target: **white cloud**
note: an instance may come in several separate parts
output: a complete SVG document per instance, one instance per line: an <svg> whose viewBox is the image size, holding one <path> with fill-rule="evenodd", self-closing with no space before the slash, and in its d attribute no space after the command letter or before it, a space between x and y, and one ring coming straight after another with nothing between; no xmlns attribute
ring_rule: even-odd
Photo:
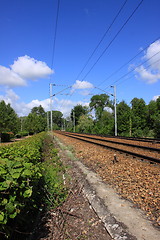
<svg viewBox="0 0 160 240"><path fill-rule="evenodd" d="M143 60L144 59L148 60L149 66L149 67L143 65L135 69L135 72L138 73L138 77L145 81L146 83L151 84L156 83L159 79L160 81L160 40L157 40L157 41L151 44L146 51L145 55L143 56Z"/></svg>
<svg viewBox="0 0 160 240"><path fill-rule="evenodd" d="M45 62L39 61L26 55L25 56L19 57L18 58L15 62L14 60L14 64L10 66L12 70L20 76L25 79L28 79L35 80L39 78L44 78L53 73L53 71L47 66Z"/></svg>
<svg viewBox="0 0 160 240"><path fill-rule="evenodd" d="M153 71L151 70L144 69L146 68L143 66L141 66L137 68L134 70L138 73L139 73L140 78L143 78L141 79L147 82L147 83L152 84L156 82L160 79L160 73L155 74L151 72Z"/></svg>
<svg viewBox="0 0 160 240"><path fill-rule="evenodd" d="M160 96L160 95L156 95L158 96L154 96L153 99L155 102Z"/></svg>
<svg viewBox="0 0 160 240"><path fill-rule="evenodd" d="M37 107L41 105L44 109L45 111L49 111L50 109L50 99L48 98L49 99L41 100L36 99L31 101L30 103L26 104L26 107L31 110L33 107Z"/></svg>
<svg viewBox="0 0 160 240"><path fill-rule="evenodd" d="M7 103L6 104L10 103L12 108L15 110L19 117L20 116L26 116L30 113L32 108L41 105L44 109L46 111L50 111L50 98L42 100L35 99L28 103L21 102L19 96L11 89L6 89L4 95L0 95L0 101L3 100ZM61 111L62 112L64 117L65 117L69 116L72 108L77 105L80 104L84 106L88 106L90 104L87 102L78 101L78 102L65 99L58 100L60 99L56 98L53 98L52 106L52 110L53 110Z"/></svg>
<svg viewBox="0 0 160 240"><path fill-rule="evenodd" d="M0 95L0 101L3 100L8 104L8 103L12 104L12 102L14 102L18 100L19 98L18 94L17 96L16 94L12 89L8 89L7 88L6 93L3 97L3 95Z"/></svg>
<svg viewBox="0 0 160 240"><path fill-rule="evenodd" d="M93 88L94 87L93 84L89 83L91 82L84 81L76 80L76 83L72 85L72 88L75 89L84 89Z"/></svg>
<svg viewBox="0 0 160 240"><path fill-rule="evenodd" d="M3 66L0 66L0 85L10 86L11 87L20 86L24 86L26 85L26 81L22 78L16 73L11 70L10 69Z"/></svg>
<svg viewBox="0 0 160 240"><path fill-rule="evenodd" d="M21 56L23 57L19 57L18 60L14 61L14 64L10 66L10 68L5 67L0 65L0 85L7 86L7 87L26 86L27 84L27 80L36 80L40 78L45 78L49 76L49 75L53 73L53 70L52 70L47 66L45 62L39 61L29 57L30 56Z"/></svg>
<svg viewBox="0 0 160 240"><path fill-rule="evenodd" d="M151 44L148 48L146 52L145 57L147 59L149 59L149 63L151 64L152 69L159 70L160 72L160 61L157 60L160 60L160 40L157 40L157 41Z"/></svg>

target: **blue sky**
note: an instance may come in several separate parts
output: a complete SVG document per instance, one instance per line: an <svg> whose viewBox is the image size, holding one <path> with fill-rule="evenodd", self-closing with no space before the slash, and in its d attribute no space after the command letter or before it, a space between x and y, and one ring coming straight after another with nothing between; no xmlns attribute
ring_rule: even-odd
<svg viewBox="0 0 160 240"><path fill-rule="evenodd" d="M113 93L113 89L109 86L115 84L117 88L117 102L124 100L129 104L134 97L143 98L147 104L153 99L160 95L160 33L159 28L160 16L159 12L160 8L160 0L144 0L140 6L118 35L117 34L123 25L141 1L142 0L128 0L117 18L86 67L79 77L78 74L110 25L125 1L126 0L60 0L56 40L53 65L52 64L53 45L55 33L57 8L58 0L2 0L0 10L0 28L1 32L0 45L0 100L4 99L6 103L10 103L19 116L27 115L34 106L42 105L46 111L50 109L49 92L49 83L57 84L53 88L53 94L57 95L53 99L53 110L59 110L63 112L65 116L69 115L71 108L78 104L87 105L93 94L100 94L106 92ZM138 56L110 78L108 77L137 54L141 52ZM107 50L96 64L97 60L107 46L109 46ZM73 86L66 90L64 85ZM56 94L61 91L65 95ZM95 65L91 71L90 70L94 64Z"/></svg>

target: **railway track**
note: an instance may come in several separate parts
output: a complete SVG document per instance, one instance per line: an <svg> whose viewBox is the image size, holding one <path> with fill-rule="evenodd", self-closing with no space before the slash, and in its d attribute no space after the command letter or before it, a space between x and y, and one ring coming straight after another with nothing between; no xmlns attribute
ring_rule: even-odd
<svg viewBox="0 0 160 240"><path fill-rule="evenodd" d="M153 143L149 143L148 147L144 142L142 146L142 140L141 143L137 144L132 140L127 141L126 139L112 138L112 141L110 138L93 135L82 134L66 132L57 131L57 133L73 138L78 139L82 141L84 141L88 143L95 144L102 147L108 148L134 156L139 158L142 160L149 160L150 162L159 163L160 163L160 145L156 143L155 146L156 147L150 146L150 144L153 145Z"/></svg>

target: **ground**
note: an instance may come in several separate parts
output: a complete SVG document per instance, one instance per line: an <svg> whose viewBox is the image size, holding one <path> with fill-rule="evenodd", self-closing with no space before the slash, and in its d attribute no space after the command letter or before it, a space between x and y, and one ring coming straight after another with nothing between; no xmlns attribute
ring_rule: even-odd
<svg viewBox="0 0 160 240"><path fill-rule="evenodd" d="M87 199L84 195L82 189L84 180L82 175L79 169L75 168L74 163L64 152L64 151L59 149L59 155L62 161L66 166L66 172L64 176L64 182L67 188L69 188L69 193L67 198L65 202L59 207L46 213L42 214L41 219L35 230L34 236L34 240L76 240L80 239L85 240L83 239L96 240L111 240L110 236L106 230L103 224L94 211L91 206ZM59 147L55 141L55 145L58 149Z"/></svg>

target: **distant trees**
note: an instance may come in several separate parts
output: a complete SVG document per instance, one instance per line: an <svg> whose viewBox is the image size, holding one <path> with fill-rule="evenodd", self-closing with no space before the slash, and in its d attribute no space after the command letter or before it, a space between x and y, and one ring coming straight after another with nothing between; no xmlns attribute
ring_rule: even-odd
<svg viewBox="0 0 160 240"><path fill-rule="evenodd" d="M75 131L97 134L110 135L114 135L114 110L113 103L110 99L108 95L104 94L99 95L95 95L90 99L89 107L83 106L80 104L72 108L70 116L65 119L64 120L62 112L58 111L52 111L53 129L64 129L68 131L73 131L75 124ZM133 98L129 106L125 101L118 102L117 106L117 123L118 135L122 136L145 137L156 137L160 138L160 97L155 100L151 100L147 106L145 102L142 98ZM27 131L28 133L32 134L47 130L47 124L51 122L50 116L50 112L46 112L41 105L37 107L32 108L28 116L22 117L18 117L17 115L11 106L2 101L0 103L0 133L5 132L13 132L14 134Z"/></svg>
<svg viewBox="0 0 160 240"><path fill-rule="evenodd" d="M87 133L91 133L92 131L92 129L94 125L93 119L89 116L85 115L81 115L79 118L77 128L78 132L84 133L83 132Z"/></svg>
<svg viewBox="0 0 160 240"><path fill-rule="evenodd" d="M71 111L71 115L70 115L72 122L75 121L75 125L77 125L79 120L80 116L87 114L89 110L88 109L86 106L83 106L79 104L75 106Z"/></svg>
<svg viewBox="0 0 160 240"><path fill-rule="evenodd" d="M152 100L147 106L145 102L142 98L133 98L129 106L125 101L118 102L117 106L117 121L118 135L122 136L145 137L160 137L160 97L155 101ZM108 95L104 94L95 95L91 98L87 112L84 106L78 105L72 109L71 113L71 117L73 121L73 112L75 112L75 119L76 131L97 134L110 135L114 135L114 108L113 103L110 99ZM95 117L91 117L91 113L89 116L89 112L95 114Z"/></svg>

